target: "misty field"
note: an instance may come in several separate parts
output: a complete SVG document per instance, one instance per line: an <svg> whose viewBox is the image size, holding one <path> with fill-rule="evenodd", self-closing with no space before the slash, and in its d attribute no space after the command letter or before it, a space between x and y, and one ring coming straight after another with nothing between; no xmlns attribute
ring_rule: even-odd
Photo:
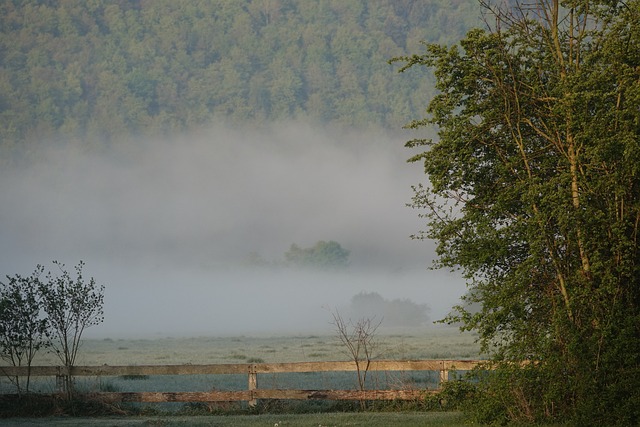
<svg viewBox="0 0 640 427"><path fill-rule="evenodd" d="M169 337L149 339L113 339L109 338L84 340L78 355L77 365L135 365L245 363L258 359L266 363L349 360L346 350L336 335L302 335L298 336L240 336L218 337ZM375 337L376 345L375 357L379 359L473 359L479 357L479 348L475 341L475 335L460 333L457 328L435 327L416 330L409 334L379 334ZM53 353L41 353L36 358L35 365L57 365L59 362Z"/></svg>

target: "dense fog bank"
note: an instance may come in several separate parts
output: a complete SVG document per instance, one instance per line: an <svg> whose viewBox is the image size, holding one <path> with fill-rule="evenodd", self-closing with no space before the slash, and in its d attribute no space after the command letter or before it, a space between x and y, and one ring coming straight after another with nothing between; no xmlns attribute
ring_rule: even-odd
<svg viewBox="0 0 640 427"><path fill-rule="evenodd" d="M390 136L380 132L331 132L295 122L256 130L237 130L221 126L167 140L136 141L135 145L116 145L100 151L86 151L69 144L52 144L35 155L32 163L0 170L0 275L27 274L39 263L49 267L52 259L74 266L81 258L87 264L85 272L106 286L105 324L88 333L119 336L137 332L155 334L283 332L326 328L331 319L329 310L346 304L357 292L377 292L388 299L403 298L431 306L431 318L441 317L464 291L461 281L447 274L426 271L434 252L432 243L412 241L409 237L423 226L416 212L405 206L412 194L410 186L425 179L418 165L407 165L403 135ZM349 269L335 274L292 271L279 264L292 242L307 247L320 240L335 240L351 252ZM257 268L249 262L256 254L270 266Z"/></svg>

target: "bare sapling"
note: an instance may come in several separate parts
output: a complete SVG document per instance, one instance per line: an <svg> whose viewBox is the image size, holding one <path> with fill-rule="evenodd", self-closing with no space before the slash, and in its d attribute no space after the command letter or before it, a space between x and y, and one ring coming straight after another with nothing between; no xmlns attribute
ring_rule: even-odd
<svg viewBox="0 0 640 427"><path fill-rule="evenodd" d="M337 334L341 342L345 347L349 356L354 362L356 366L358 386L360 391L364 392L365 390L368 372L372 361L374 357L374 353L377 349L377 343L375 339L375 335L378 328L381 324L382 320L376 321L375 317L371 318L362 318L354 322L350 319L346 322L337 310L332 314L333 318L332 324L335 326ZM360 399L361 409L365 409L366 403L364 399Z"/></svg>

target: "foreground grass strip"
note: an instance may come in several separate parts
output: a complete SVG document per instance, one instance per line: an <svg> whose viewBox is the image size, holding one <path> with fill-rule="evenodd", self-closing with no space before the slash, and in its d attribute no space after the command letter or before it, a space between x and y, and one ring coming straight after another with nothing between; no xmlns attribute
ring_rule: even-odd
<svg viewBox="0 0 640 427"><path fill-rule="evenodd" d="M267 427L275 426L280 427L289 426L330 427L349 426L386 427L390 426L409 427L459 427L464 426L462 414L455 412L398 412L396 413L341 413L258 415L220 416L184 416L136 417L74 418L67 418L15 419L5 420L9 425L23 427L55 426L66 427L92 426L105 427L153 426L172 427L200 426L231 427Z"/></svg>

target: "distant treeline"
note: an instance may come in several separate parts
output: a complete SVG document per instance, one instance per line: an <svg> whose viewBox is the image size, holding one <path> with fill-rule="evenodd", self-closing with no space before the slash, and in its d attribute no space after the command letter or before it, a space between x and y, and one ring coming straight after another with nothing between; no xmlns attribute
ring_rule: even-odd
<svg viewBox="0 0 640 427"><path fill-rule="evenodd" d="M420 40L451 44L479 21L479 8L475 0L240 0L236 1L110 0L29 0L0 2L0 144L17 147L29 142L73 135L77 141L107 141L127 135L163 135L203 126L217 118L242 124L299 118L332 125L398 127L421 114L433 91L433 83L419 72L400 75L386 61L394 56L420 52Z"/></svg>

